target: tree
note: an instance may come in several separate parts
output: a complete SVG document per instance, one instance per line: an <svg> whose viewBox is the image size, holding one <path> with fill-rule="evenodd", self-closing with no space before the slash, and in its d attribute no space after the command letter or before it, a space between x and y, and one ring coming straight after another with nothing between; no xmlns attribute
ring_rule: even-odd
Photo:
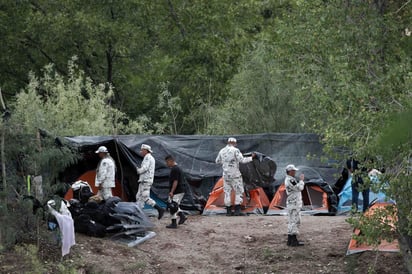
<svg viewBox="0 0 412 274"><path fill-rule="evenodd" d="M62 75L51 65L45 66L43 77L38 77L32 72L29 77L30 81L26 88L17 95L16 100L12 106L10 119L3 121L1 125L2 132L6 137L7 142L4 154L7 165L7 183L2 190L2 199L0 203L0 235L5 235L3 244L7 246L21 240L34 231L30 225L38 222L41 215L33 215L27 203L25 195L34 195L43 203L52 195L59 173L70 165L74 164L79 158L78 151L66 145L60 137L76 135L112 135L128 133L146 133L144 124L135 122L110 104L113 94L111 86L107 84L94 84L76 64L74 59L69 62L67 69L68 73L67 77ZM29 176L41 176L40 192L35 192L31 187ZM13 210L22 214L21 218L17 218L8 211ZM22 234L17 227L24 229Z"/></svg>
<svg viewBox="0 0 412 274"><path fill-rule="evenodd" d="M398 201L397 206L399 221L399 228L401 233L412 239L412 225L410 221L412 214L410 210L412 207L412 201L411 196L412 185L410 181L411 173L412 149L412 129L409 124L412 118L412 106L411 104L405 109L388 115L385 125L381 128L381 133L374 138L373 153L381 156L383 161L387 167L387 171L385 175L382 179L383 182L391 182L386 189L388 195Z"/></svg>
<svg viewBox="0 0 412 274"><path fill-rule="evenodd" d="M170 91L169 93L168 87L169 83L161 83L161 91L158 97L158 103L157 107L159 110L163 110L162 120L163 124L158 123L157 130L158 133L169 132L172 134L178 134L179 130L178 129L178 119L182 112L181 105L181 101L179 97L172 97Z"/></svg>
<svg viewBox="0 0 412 274"><path fill-rule="evenodd" d="M4 53L0 58L1 69L0 82L4 92L8 95L8 101L14 101L14 95L30 81L27 77L29 70L39 75L46 64L53 64L55 70L62 76L68 76L66 63L73 55L78 57L77 64L94 83L109 83L112 88L113 95L111 99L112 105L120 110L125 108L125 104L128 100L128 95L137 97L136 88L133 84L133 76L141 71L140 65L144 63L143 57L152 49L151 41L148 37L147 29L151 24L148 19L158 7L150 2L122 1L121 3L110 1L96 3L92 1L75 1L26 1L1 3L0 8L0 18L2 25L0 32L4 38L1 48ZM136 119L144 112L135 113L126 108Z"/></svg>
<svg viewBox="0 0 412 274"><path fill-rule="evenodd" d="M300 105L306 104L303 112L307 129L320 135L327 151L336 157L336 148L345 148L347 154L351 153L359 159L372 156L383 160L387 171L384 181L389 183L390 187L382 190L397 200L399 221L398 228L404 235L412 236L412 231L406 220L410 220L410 201L411 185L407 183L410 170L411 148L410 127L401 129L390 121L396 121L403 125L409 119L412 102L411 83L411 39L406 30L411 22L411 9L409 4L395 1L366 1L358 0L345 2L331 1L294 1L288 22L281 21L280 31L276 33L282 44L278 44L284 54L278 56L284 67L295 67L295 72L292 76L297 87L297 96ZM404 138L390 138L385 135L389 131ZM388 143L395 149L392 153L385 153Z"/></svg>
<svg viewBox="0 0 412 274"><path fill-rule="evenodd" d="M296 87L292 79L290 79L287 71L283 70L277 59L273 58L276 46L261 41L256 44L254 49L245 57L239 72L231 79L230 93L229 97L221 106L216 108L214 118L208 125L208 133L215 134L247 134L259 132L294 132L302 130L301 123L301 112L300 108L296 102Z"/></svg>
<svg viewBox="0 0 412 274"><path fill-rule="evenodd" d="M259 1L195 1L191 2L171 0L158 7L157 16L163 18L163 23L155 22L150 28L154 45L152 53L145 58L145 67L142 74L135 76L138 86L137 90L142 96L131 98L128 103L150 116L155 121L162 120L162 111L152 107L159 93L159 83L169 83L168 89L171 95L181 100L182 115L178 122L179 133L202 133L215 114L210 109L225 100L228 95L228 85L231 79L236 72L242 52L251 46L251 39L259 32L264 20L261 11L263 4Z"/></svg>
<svg viewBox="0 0 412 274"><path fill-rule="evenodd" d="M118 110L111 105L111 101L114 95L112 88L109 84L94 84L91 79L85 76L84 72L79 69L75 62L78 58L75 58L69 62L68 69L68 76L65 77L58 73L52 65L49 65L44 68L44 74L42 78L38 78L32 72L30 75L30 82L26 89L21 92L17 95L12 118L11 123L18 126L19 132L32 134L38 129L45 129L55 136L92 135L113 135L129 133L145 133L144 126L130 119L123 113Z"/></svg>
<svg viewBox="0 0 412 274"><path fill-rule="evenodd" d="M113 88L114 95L112 99L113 106L126 113L132 118L136 119L143 115L150 118L148 125L156 131L156 125L163 122L163 112L156 108L161 83L169 82L169 90L172 96L181 99L182 115L177 127L181 133L202 132L213 115L210 111L211 107L226 99L229 81L236 72L241 53L250 46L251 38L261 31L264 25L264 17L261 13L266 4L256 0L244 1L198 1L190 2L178 0L158 1L136 1L130 0L118 2L106 1L99 3L75 0L54 2L47 1L9 2L0 5L0 19L5 27L0 27L0 34L6 38L0 47L4 53L0 58L0 83L11 100L17 91L28 83L27 74L29 70L38 74L45 65L51 63L61 75L67 75L66 62L73 55L78 56L78 65L94 83L109 82Z"/></svg>

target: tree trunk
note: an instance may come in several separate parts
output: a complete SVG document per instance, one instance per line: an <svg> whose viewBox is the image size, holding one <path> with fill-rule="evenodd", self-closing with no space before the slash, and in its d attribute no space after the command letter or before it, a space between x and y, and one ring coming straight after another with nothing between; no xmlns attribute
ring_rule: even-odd
<svg viewBox="0 0 412 274"><path fill-rule="evenodd" d="M111 84L112 84L113 80L113 61L112 46L113 45L109 44L109 48L106 50L107 68L107 82Z"/></svg>
<svg viewBox="0 0 412 274"><path fill-rule="evenodd" d="M1 139L1 149L0 147L1 153L1 157L2 175L3 187L3 191L6 191L7 186L6 175L5 154L4 156L5 140L4 131L2 128Z"/></svg>
<svg viewBox="0 0 412 274"><path fill-rule="evenodd" d="M168 0L168 3L171 15L176 24L176 25L180 32L183 38L185 38L186 34L186 32L183 26L178 18L177 14L171 1L172 0Z"/></svg>
<svg viewBox="0 0 412 274"><path fill-rule="evenodd" d="M1 143L0 147L1 159L2 173L3 191L6 191L7 184L6 177L6 166L5 161L6 163L5 156L5 151L4 153L5 145L5 132L3 127L1 130ZM1 105L4 111L6 111L6 107L3 98L1 88L0 89L0 95Z"/></svg>

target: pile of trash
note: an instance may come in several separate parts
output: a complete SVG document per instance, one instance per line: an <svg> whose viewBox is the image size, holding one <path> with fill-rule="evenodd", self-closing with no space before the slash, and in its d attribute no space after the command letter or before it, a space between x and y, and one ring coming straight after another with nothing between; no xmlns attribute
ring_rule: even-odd
<svg viewBox="0 0 412 274"><path fill-rule="evenodd" d="M70 212L74 222L74 230L79 233L94 237L104 237L109 233L113 240L119 241L130 246L134 246L156 235L153 231L148 231L155 226L145 214L135 203L129 202L122 202L120 198L115 196L110 198L105 201L93 193L89 184L85 181L77 181L71 185L73 192L73 198L68 201L69 205L68 209Z"/></svg>

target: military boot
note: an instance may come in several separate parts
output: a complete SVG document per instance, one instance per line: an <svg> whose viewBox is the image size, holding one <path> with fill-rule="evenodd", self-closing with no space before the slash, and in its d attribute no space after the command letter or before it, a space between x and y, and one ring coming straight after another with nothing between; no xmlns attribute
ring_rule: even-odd
<svg viewBox="0 0 412 274"><path fill-rule="evenodd" d="M166 226L166 228L176 229L177 227L177 220L176 219L172 219L172 223Z"/></svg>
<svg viewBox="0 0 412 274"><path fill-rule="evenodd" d="M288 246L291 246L292 240L292 235L288 234L288 238L287 243Z"/></svg>
<svg viewBox="0 0 412 274"><path fill-rule="evenodd" d="M178 214L179 218L180 216L178 224L180 225L184 223L187 219L187 218L184 213L180 211Z"/></svg>
<svg viewBox="0 0 412 274"><path fill-rule="evenodd" d="M299 242L297 239L297 236L295 235L291 235L292 237L291 241L291 245L289 246L304 246L304 243L303 242Z"/></svg>
<svg viewBox="0 0 412 274"><path fill-rule="evenodd" d="M241 205L235 205L235 209L234 216L245 216L245 214L241 212Z"/></svg>
<svg viewBox="0 0 412 274"><path fill-rule="evenodd" d="M226 208L227 212L226 211L226 216L232 216L232 213L231 206L227 206Z"/></svg>
<svg viewBox="0 0 412 274"><path fill-rule="evenodd" d="M154 207L158 212L158 218L159 220L163 217L164 213L165 210L163 208L156 204Z"/></svg>

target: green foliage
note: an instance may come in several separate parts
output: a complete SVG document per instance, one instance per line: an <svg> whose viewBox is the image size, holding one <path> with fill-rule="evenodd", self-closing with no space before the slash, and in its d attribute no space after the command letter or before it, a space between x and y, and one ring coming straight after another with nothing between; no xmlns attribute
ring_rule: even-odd
<svg viewBox="0 0 412 274"><path fill-rule="evenodd" d="M29 151L22 148L17 152L18 156L14 155L13 151L8 150L7 160L12 163L19 159L20 163L16 166L8 163L7 176L8 174L6 188L2 190L3 199L0 200L0 242L4 249L11 249L15 244L36 243L39 248L39 242L49 240L40 232L45 230L46 225L43 219L45 215L43 209L39 208L35 213L33 209L34 202L30 199L26 199L26 195L32 195L39 199L40 204L44 204L53 193L52 188L52 184L56 183L57 174L71 161L77 160L77 154L73 152L62 152L56 153L57 149L50 146L50 150L46 145L39 154L38 150L34 155ZM31 183L31 191L27 184L27 174L42 174L43 181L42 190L39 194ZM40 273L35 271L34 273Z"/></svg>
<svg viewBox="0 0 412 274"><path fill-rule="evenodd" d="M398 231L396 231L397 223L397 213L395 205L389 205L384 208L380 208L374 209L373 213L367 215L361 214L353 216L347 220L354 228L359 229L363 232L358 235L354 235L354 239L360 243L365 243L369 245L377 247L381 243L382 239L390 242L397 238Z"/></svg>
<svg viewBox="0 0 412 274"><path fill-rule="evenodd" d="M74 265L72 260L66 260L62 262L59 262L57 265L57 273L70 274L76 274L80 272L77 268L76 265Z"/></svg>
<svg viewBox="0 0 412 274"><path fill-rule="evenodd" d="M105 1L97 5L93 2L87 2L75 0L58 2L42 1L33 2L21 1L4 3L0 9L10 16L3 16L10 27L17 22L17 26L12 34L5 31L9 39L5 40L4 48L8 48L14 59L21 53L24 57L17 60L23 60L28 69L38 72L48 63L53 63L61 74L66 74L65 66L68 59L74 55L79 56L79 62L86 74L97 82L119 83L119 88L123 87L121 83L124 79L123 69L130 68L132 62L144 56L148 41L145 31L142 27L146 22L146 13L151 4L132 1L124 1L120 4L110 1ZM17 75L25 79L25 75Z"/></svg>
<svg viewBox="0 0 412 274"><path fill-rule="evenodd" d="M411 6L394 0L375 1L287 1L185 1L181 0L153 1L104 1L100 3L76 0L55 2L51 1L7 1L0 6L1 33L2 38L0 64L0 83L8 99L14 99L14 94L27 84L27 72L32 71L38 76L45 65L52 63L59 74L65 76L70 73L66 65L71 56L78 56L78 66L95 84L108 82L113 88L113 95L110 100L112 106L140 121L139 131L173 133L223 133L225 121L234 117L248 127L238 132L284 131L301 131L301 126L322 130L328 142L338 137L335 143L352 143L352 138L327 125L338 117L359 120L348 113L374 110L378 116L391 96L381 91L400 91L410 67L411 45L407 30L410 26ZM174 126L170 128L170 117L157 107L157 101L162 92L161 83L167 83L171 97L180 99L181 113ZM369 127L371 120L361 119L358 124L373 137L375 128ZM335 99L348 98L348 104L334 106ZM256 117L264 117L255 128L250 126ZM300 114L302 108L311 108L311 115ZM248 112L251 98L257 106ZM393 103L403 101L397 96L393 96ZM389 65L399 61L399 66ZM364 141L370 140L363 134Z"/></svg>
<svg viewBox="0 0 412 274"><path fill-rule="evenodd" d="M78 65L95 84L108 82L113 87L112 106L128 114L131 118L146 122L149 127L147 131L156 131L159 124L169 124L168 118L163 122L163 112L156 108L158 97L161 92L160 84L169 82L169 90L172 97L181 98L182 114L176 126L180 133L202 132L214 114L210 112L209 107L218 104L227 97L229 81L236 72L242 52L249 47L254 36L264 28L264 17L261 12L267 4L255 0L245 1L197 1L189 2L181 0L153 1L104 1L98 5L92 1L76 1L43 1L31 2L23 1L3 3L0 9L0 34L5 38L0 48L4 54L0 55L0 83L10 100L18 90L26 85L28 71L32 71L38 76L45 65L52 63L59 74L65 76L70 73L66 67L66 62L72 56L78 56ZM165 133L172 133L167 126Z"/></svg>
<svg viewBox="0 0 412 274"><path fill-rule="evenodd" d="M289 1L278 10L273 2L269 7L273 12L273 23L266 25L266 31L260 34L256 49L249 54L244 54L245 58L239 71L231 82L232 88L229 98L217 111L217 116L209 128L211 133L230 132L245 133L270 130L276 130L274 123L284 119L272 117L273 125L267 117L277 113L274 109L266 106L277 106L274 102L279 97L279 112L291 109L291 115L286 114L285 123L292 128L302 126L308 131L318 133L325 145L325 149L333 158L342 157L342 148L346 154L352 154L359 159L366 157L377 159L372 163L366 163L367 168L378 168L385 165L386 172L379 187L398 202L399 231L411 235L410 217L410 162L411 156L410 111L412 102L411 83L411 38L405 31L411 24L411 6L394 1ZM366 220L361 224L366 227L363 231L369 239L378 239L379 229L386 230L385 225L377 221ZM257 110L253 109L250 98L255 99ZM236 130L231 124L242 127ZM281 126L282 131L291 129ZM293 124L297 119L301 124ZM235 93L234 89L244 91Z"/></svg>
<svg viewBox="0 0 412 274"><path fill-rule="evenodd" d="M325 4L321 9L315 5L311 6L302 4L300 8L300 15L304 14L304 18L296 18L293 37L296 41L297 47L293 48L292 56L301 60L297 73L299 86L301 86L299 99L301 104L306 103L305 113L307 118L306 124L313 130L321 135L329 151L338 146L345 146L359 154L366 154L373 139L380 131L384 117L390 112L400 109L399 104L406 106L411 99L408 93L408 76L411 66L411 61L398 46L387 41L405 39L399 31L394 18L386 17L380 14L380 10L366 1L354 1L352 6L337 2Z"/></svg>
<svg viewBox="0 0 412 274"><path fill-rule="evenodd" d="M262 250L262 256L261 254L263 261L267 261L271 259L272 257L273 259L274 254L272 250L273 249L267 248L269 247L264 247Z"/></svg>
<svg viewBox="0 0 412 274"><path fill-rule="evenodd" d="M176 96L173 98L168 88L169 83L161 83L160 87L161 91L158 96L158 101L157 108L162 112L162 116L163 125L157 122L157 128L156 132L159 133L165 133L165 132L173 134L178 134L178 119L182 112L181 102L180 98Z"/></svg>
<svg viewBox="0 0 412 274"><path fill-rule="evenodd" d="M12 120L0 125L7 138L8 180L15 189L29 172L47 174L46 185L52 181L52 173L75 160L75 153L52 145L53 136L136 133L190 134L195 133L222 134L293 131L298 132L303 130L318 133L332 157L342 157L342 149L361 160L366 156L379 158L387 170L382 180L386 193L398 202L399 230L412 236L411 215L411 142L410 123L412 99L412 46L410 33L412 13L411 2L390 0L370 1L366 0L334 1L317 0L263 1L254 0L202 1L167 0L163 1L104 1L98 4L92 1L7 1L0 6L0 35L4 38L0 46L0 84L8 102L15 102ZM52 138L40 140L36 135L39 128L47 130ZM77 60L66 65L71 56L78 56ZM25 168L17 172L15 162Z"/></svg>
<svg viewBox="0 0 412 274"><path fill-rule="evenodd" d="M176 1L175 8L180 20L180 30L184 30L179 47L174 55L173 69L177 72L175 78L169 80L171 84L171 91L176 92L183 101L182 110L186 114L182 121L184 126L197 132L202 132L215 115L209 108L221 103L228 95L228 83L236 71L242 51L249 47L251 38L258 32L257 28L263 23L263 18L260 14L261 5L260 1L215 1L196 1L189 5L184 1Z"/></svg>
<svg viewBox="0 0 412 274"><path fill-rule="evenodd" d="M347 154L352 153L358 160L367 157L380 160L365 165L369 168L379 168L382 163L387 170L381 181L388 184L384 189L389 197L397 201L399 224L398 231L412 235L412 231L409 225L411 202L410 168L411 150L410 111L412 103L411 83L411 38L404 31L411 23L411 7L395 1L366 1L358 0L345 2L335 1L295 1L291 8L288 22L279 21L281 25L276 33L284 57L281 62L284 67L296 67L296 71L287 78L295 80L298 104L306 106L302 110L305 124L308 129L320 135L327 151L335 157L342 156L341 151L338 155L335 148L345 148ZM363 232L372 239L380 234L372 228L385 229L385 225L368 219L364 224L370 223Z"/></svg>
<svg viewBox="0 0 412 274"><path fill-rule="evenodd" d="M113 95L113 91L110 85L96 85L78 68L74 59L69 62L67 77L61 75L51 65L45 66L43 77L36 77L32 72L28 86L19 93L13 106L11 118L3 122L1 129L6 141L5 149L7 184L3 191L5 196L1 202L3 221L0 225L2 241L20 241L21 235L29 235L36 226L27 224L35 217L30 210L24 212L20 212L18 220L26 220L26 225L20 223L13 219L16 215L15 210L26 208L21 195L33 195L43 203L53 194L53 187L56 183L60 172L77 161L79 157L78 152L64 145L64 141L54 136L81 135L94 135L113 134L143 131L143 125L131 120L127 120L126 115L110 105L110 101ZM34 176L41 175L42 183L40 189L29 188L27 181L29 175ZM9 242L3 243L8 246Z"/></svg>
<svg viewBox="0 0 412 274"><path fill-rule="evenodd" d="M9 249L13 247L16 243L33 242L38 235L36 235L36 225L38 221L42 217L41 214L33 214L32 205L31 201L20 199L14 200L8 200L7 206L0 213L0 229L2 237L2 243L1 243L4 247L4 249Z"/></svg>
<svg viewBox="0 0 412 274"><path fill-rule="evenodd" d="M411 161L412 157L412 130L410 126L410 122L412 118L412 109L410 108L404 111L396 113L388 116L388 120L382 128L382 132L375 139L376 144L374 147L374 151L377 155L381 155L384 163L388 166L384 179L390 182L386 192L398 202L397 205L399 213L399 220L401 232L412 237L412 213L410 210L412 207L412 200L410 196L412 192L412 184L410 180L412 169Z"/></svg>
<svg viewBox="0 0 412 274"><path fill-rule="evenodd" d="M137 133L142 133L144 126L133 121L129 120L127 125L123 123L127 118L125 114L114 108L110 105L110 101L113 95L112 87L103 84L97 85L93 84L90 78L86 77L76 64L75 65L75 58L69 62L68 69L69 73L67 77L62 76L54 69L52 65L47 65L44 69L44 74L41 79L30 73L30 82L26 88L16 96L16 101L11 121L21 133L32 134L38 129L46 129L54 135L61 136L86 135L105 135L134 132Z"/></svg>
<svg viewBox="0 0 412 274"><path fill-rule="evenodd" d="M368 269L368 273L376 273L376 267L378 260L379 253L377 247L384 241L391 242L396 239L401 231L397 230L403 226L398 223L398 212L397 205L391 204L381 208L374 208L373 211L365 214L356 213L346 220L350 224L361 232L360 234L353 234L352 237L360 244L366 244L372 246L376 251L375 257L374 261L369 263Z"/></svg>
<svg viewBox="0 0 412 274"><path fill-rule="evenodd" d="M45 267L39 259L38 256L38 249L36 246L29 244L25 244L23 245L19 245L15 247L16 252L20 257L22 262L29 262L30 266L28 272L24 272L27 273L34 273L32 274L39 273L45 273L46 271Z"/></svg>
<svg viewBox="0 0 412 274"><path fill-rule="evenodd" d="M277 53L274 47L261 42L256 45L254 50L246 57L239 72L235 75L231 81L231 85L230 96L220 107L215 110L216 114L208 126L208 133L215 134L244 134L260 132L295 132L301 130L301 112L299 107L296 103L296 87L291 79L283 71L280 63L272 57Z"/></svg>
<svg viewBox="0 0 412 274"><path fill-rule="evenodd" d="M398 158L399 155L406 151L410 148L412 140L412 129L410 125L412 118L412 105L407 110L390 114L386 119L383 124L381 128L381 134L375 138L375 143L374 145L375 153L382 156L385 161L389 161Z"/></svg>

